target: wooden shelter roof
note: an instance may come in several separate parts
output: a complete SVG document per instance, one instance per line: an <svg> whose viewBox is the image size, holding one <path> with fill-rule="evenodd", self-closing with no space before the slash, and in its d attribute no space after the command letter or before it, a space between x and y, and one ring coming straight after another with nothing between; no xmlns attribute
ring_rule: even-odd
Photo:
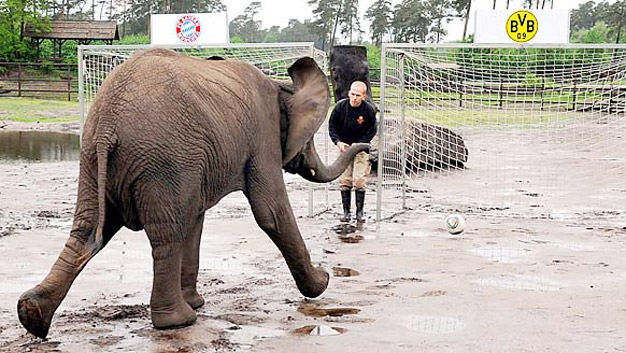
<svg viewBox="0 0 626 353"><path fill-rule="evenodd" d="M77 40L119 40L119 35L116 21L87 21L65 20L52 20L50 30L37 33L32 24L26 24L24 31L24 35L31 38L50 39Z"/></svg>

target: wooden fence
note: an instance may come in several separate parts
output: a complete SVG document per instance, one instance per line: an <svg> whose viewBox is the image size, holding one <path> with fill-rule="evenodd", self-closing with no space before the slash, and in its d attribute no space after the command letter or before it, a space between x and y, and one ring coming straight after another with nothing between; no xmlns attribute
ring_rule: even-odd
<svg viewBox="0 0 626 353"><path fill-rule="evenodd" d="M72 93L76 98L78 85L77 74L77 66L72 64L50 63L32 63L0 62L0 81L0 96L56 96L60 94L66 95L69 102L72 98Z"/></svg>

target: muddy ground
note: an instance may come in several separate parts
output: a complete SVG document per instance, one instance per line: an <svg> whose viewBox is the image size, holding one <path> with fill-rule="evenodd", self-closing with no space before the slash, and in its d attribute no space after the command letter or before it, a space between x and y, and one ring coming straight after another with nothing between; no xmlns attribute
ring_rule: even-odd
<svg viewBox="0 0 626 353"><path fill-rule="evenodd" d="M292 205L313 260L333 273L330 287L320 300L306 300L299 294L280 253L255 223L243 194L231 194L207 213L202 240L199 290L207 302L198 312L198 323L188 328L163 331L152 329L148 306L152 280L150 250L145 234L124 229L91 261L75 283L55 316L47 340L39 340L26 333L16 318L16 301L20 294L40 281L52 265L68 237L76 195L78 162L0 164L0 351L17 352L114 352L125 351L158 352L571 352L626 352L626 231L623 213L606 217L557 220L496 217L476 213L467 215L467 230L459 237L450 236L442 227L445 213L419 207L377 224L371 219L360 229L338 227L339 192L331 192L332 210L314 218L307 218L307 191L303 179L286 175ZM368 193L367 212L374 215L374 194ZM6 129L42 128L11 124Z"/></svg>

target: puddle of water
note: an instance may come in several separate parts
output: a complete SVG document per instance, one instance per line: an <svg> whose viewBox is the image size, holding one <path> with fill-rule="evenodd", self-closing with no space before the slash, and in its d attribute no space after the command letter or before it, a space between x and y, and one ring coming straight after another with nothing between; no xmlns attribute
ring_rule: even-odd
<svg viewBox="0 0 626 353"><path fill-rule="evenodd" d="M257 326L250 326L246 325L244 326L237 326L238 329L231 331L232 335L230 339L231 341L241 345L249 344L252 345L257 341L275 338L285 335L285 331L277 329Z"/></svg>
<svg viewBox="0 0 626 353"><path fill-rule="evenodd" d="M310 326L305 326L294 330L293 333L298 336L329 336L340 335L346 332L347 329L340 327L334 327L323 325L308 325Z"/></svg>
<svg viewBox="0 0 626 353"><path fill-rule="evenodd" d="M357 271L349 268L339 267L334 267L332 268L334 277L347 277L358 276L360 273Z"/></svg>
<svg viewBox="0 0 626 353"><path fill-rule="evenodd" d="M485 258L490 261L494 262L505 263L512 263L519 259L519 258L527 255L529 251L527 250L517 248L495 247L484 247L482 248L476 248L471 250L472 253L479 255Z"/></svg>
<svg viewBox="0 0 626 353"><path fill-rule="evenodd" d="M561 290L561 286L552 281L547 280L539 276L518 276L514 277L505 277L497 278L489 277L480 279L474 283L484 286L492 286L504 288L531 291L557 291Z"/></svg>
<svg viewBox="0 0 626 353"><path fill-rule="evenodd" d="M410 317L409 328L412 330L423 333L434 334L449 334L465 329L465 323L459 319L442 317L418 316Z"/></svg>
<svg viewBox="0 0 626 353"><path fill-rule="evenodd" d="M0 134L0 162L11 161L44 162L67 161L78 160L80 155L80 143L78 135L64 133L33 131L2 131Z"/></svg>

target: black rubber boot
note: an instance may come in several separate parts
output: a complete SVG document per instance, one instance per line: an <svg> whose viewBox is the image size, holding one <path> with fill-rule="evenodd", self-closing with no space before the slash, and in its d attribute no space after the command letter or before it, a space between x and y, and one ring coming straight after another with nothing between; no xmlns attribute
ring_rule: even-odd
<svg viewBox="0 0 626 353"><path fill-rule="evenodd" d="M344 215L340 219L341 222L349 222L351 218L350 210L351 206L351 190L341 190L341 195Z"/></svg>
<svg viewBox="0 0 626 353"><path fill-rule="evenodd" d="M364 204L365 194L365 190L357 190L355 191L356 211L356 216L357 222L361 223L365 222L363 210Z"/></svg>

